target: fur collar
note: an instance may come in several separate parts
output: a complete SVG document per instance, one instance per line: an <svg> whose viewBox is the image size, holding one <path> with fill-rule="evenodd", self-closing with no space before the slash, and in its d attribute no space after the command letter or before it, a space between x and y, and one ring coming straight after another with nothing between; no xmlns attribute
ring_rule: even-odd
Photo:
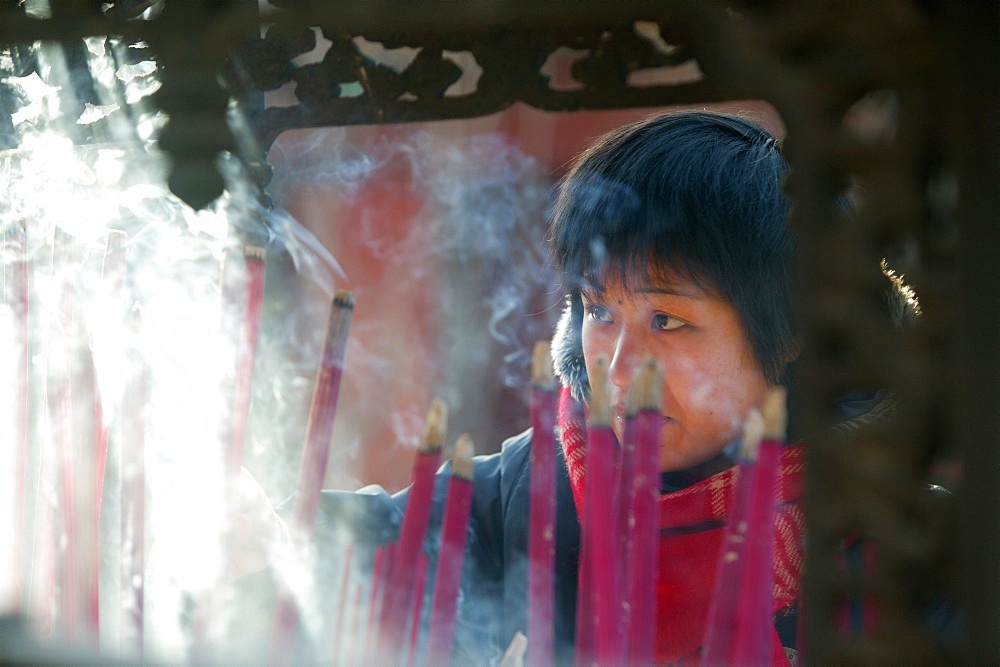
<svg viewBox="0 0 1000 667"><path fill-rule="evenodd" d="M589 383L583 355L581 334L583 311L582 302L579 295L567 296L565 306L556 326L551 345L554 371L564 387L568 387L571 391L573 398L584 403L589 396Z"/></svg>

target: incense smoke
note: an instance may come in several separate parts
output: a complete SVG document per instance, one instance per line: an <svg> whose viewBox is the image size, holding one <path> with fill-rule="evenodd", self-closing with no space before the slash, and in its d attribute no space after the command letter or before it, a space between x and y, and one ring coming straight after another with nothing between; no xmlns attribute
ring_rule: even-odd
<svg viewBox="0 0 1000 667"><path fill-rule="evenodd" d="M4 272L0 330L8 381L0 397L4 412L0 489L4 489L0 526L12 538L0 554L0 611L25 614L42 639L60 642L74 637L109 654L183 661L192 649L197 606L226 588L224 538L231 532L224 465L239 340L221 280L244 284L243 248L249 237L285 263L285 274L329 296L343 275L329 251L285 213L260 209L248 178L233 158L222 161L228 192L205 211L193 211L166 188L167 162L154 141L165 118L147 99L158 87L155 67L142 46L93 37L77 45L40 44L0 52L0 82L10 123L0 125L4 153L0 154L0 226ZM287 443L286 420L291 421L317 362L271 358L262 366L281 369L261 404L280 419L260 429L262 441ZM282 329L306 328L293 308L282 312ZM262 323L263 352L284 352L267 344L273 326ZM225 646L212 625L204 639Z"/></svg>
<svg viewBox="0 0 1000 667"><path fill-rule="evenodd" d="M543 239L551 182L536 163L496 131L453 138L441 127L377 134L366 145L344 129L315 132L321 142L296 153L294 170L280 163L288 144L275 145L274 211L259 208L255 187L234 158L221 160L227 192L206 210L193 211L166 188L167 162L155 143L165 119L148 97L159 88L155 65L142 45L91 37L74 48L48 44L0 52L0 78L10 122L0 127L0 201L4 277L0 321L0 344L16 353L4 356L3 367L14 380L0 394L6 421L15 426L0 434L1 528L15 538L0 556L0 610L25 613L41 636L59 642L83 627L103 653L183 661L208 644L217 656L254 656L270 620L264 600L275 582L250 578L235 588L239 604L217 606L232 592L226 552L234 531L226 470L240 344L240 286L246 285L245 245L265 247L268 267L243 456L271 503L283 500L293 489L330 297L351 278L351 254L362 251L382 263L393 283L419 285L423 296L403 312L427 314L426 318L359 321L350 339L343 401L356 409L338 420L330 464L331 475L348 489L367 481L353 464L362 447L373 448L362 427L374 419L356 404L368 379L419 384L419 401L378 405L375 416L394 443L413 448L431 395L443 396L456 416L452 431L471 430L485 450L513 431L510 423L492 413L498 403L525 421L531 343L547 336L555 314ZM344 554L289 551L279 536L264 547L274 555L272 573L293 588L303 609L325 610L316 577L342 570ZM350 224L347 236L364 241L362 248L330 246L323 229L306 229L288 212L302 191L337 191L337 201L355 209L330 211L330 225ZM358 202L382 181L406 186L389 194L409 225L396 228ZM357 285L359 304L382 303L386 314L399 311L382 283ZM363 607L366 582L363 578L336 595ZM91 619L87 598L96 577L99 618ZM406 369L397 364L400 340L407 342ZM313 637L321 631L319 615L304 627ZM203 624L203 609L219 611Z"/></svg>
<svg viewBox="0 0 1000 667"><path fill-rule="evenodd" d="M456 136L454 124L444 123L402 128L340 128L285 132L269 153L276 170L268 190L275 202L292 210L344 260L349 286L357 291L359 307L348 360L355 377L369 378L358 393L390 396L402 383L418 386L422 398L407 405L405 396L390 406L396 428L382 437L413 448L429 396L440 395L449 403L456 421L453 433L468 429L485 448L495 447L528 415L524 401L533 343L549 336L554 317L553 277L545 253L544 234L552 182L538 164L496 130ZM331 464L332 471L350 468L363 447L380 446L344 425L334 454L345 457ZM507 405L505 414L517 416L498 427L496 405ZM343 489L374 480L340 478ZM394 481L377 480L393 488Z"/></svg>

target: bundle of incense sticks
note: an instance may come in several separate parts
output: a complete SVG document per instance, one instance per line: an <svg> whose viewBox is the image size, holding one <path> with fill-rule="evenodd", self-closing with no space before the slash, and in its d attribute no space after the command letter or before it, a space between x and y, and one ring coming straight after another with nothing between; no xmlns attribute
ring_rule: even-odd
<svg viewBox="0 0 1000 667"><path fill-rule="evenodd" d="M441 539L432 598L433 603L429 624L429 631L425 662L429 665L446 664L450 661L458 594L463 568L465 545L473 491L473 464L474 446L470 437L464 434L456 440L445 504ZM415 629L419 623L414 622Z"/></svg>
<svg viewBox="0 0 1000 667"><path fill-rule="evenodd" d="M227 275L228 271L224 267L223 284L223 296L232 300L238 307L238 328L236 373L231 418L229 451L227 459L227 469L231 478L236 478L242 464L251 399L251 393L258 340L260 315L264 292L266 273L266 249L260 246L249 244L243 246L246 277L239 285L228 285L231 281ZM234 260L231 254L226 257L227 266Z"/></svg>
<svg viewBox="0 0 1000 667"><path fill-rule="evenodd" d="M781 453L787 420L785 388L778 387L770 391L765 400L764 413L752 409L745 421L730 516L721 547L715 587L706 628L704 660L708 664L770 664L773 605L772 600L775 497Z"/></svg>
<svg viewBox="0 0 1000 667"><path fill-rule="evenodd" d="M653 358L646 359L637 370L628 389L625 426L622 447L618 448L611 424L612 415L608 397L608 361L600 357L590 370L591 391L589 409L580 584L578 596L576 664L652 663L655 650L656 612L655 594L659 560L659 452L662 421L662 368Z"/></svg>
<svg viewBox="0 0 1000 667"><path fill-rule="evenodd" d="M388 567L377 624L371 637L376 641L383 641L387 654L384 659L394 662L403 660L409 623L417 623L415 608L417 601L415 591L417 580L414 565L419 562L430 517L435 475L439 465L447 427L447 406L441 399L434 399L430 407L418 451L414 462L411 485L398 540Z"/></svg>
<svg viewBox="0 0 1000 667"><path fill-rule="evenodd" d="M299 546L307 545L313 534L327 465L348 336L355 300L353 292L339 290L334 297L329 315L319 371L314 389L294 501L291 527L293 543ZM286 589L279 595L272 633L272 663L282 659L289 648L298 624L298 617L294 600L290 591Z"/></svg>
<svg viewBox="0 0 1000 667"><path fill-rule="evenodd" d="M591 629L594 633L594 656L585 655L581 645L577 647L577 662L589 663L593 660L600 664L620 664L624 655L624 639L621 624L620 601L619 593L620 587L615 540L607 538L617 534L618 512L617 474L618 455L616 440L611 424L612 415L608 398L608 359L601 356L589 370L591 387L590 396L582 536L584 558L588 560L589 577L581 581L581 601L593 604L581 614L584 635Z"/></svg>
<svg viewBox="0 0 1000 667"><path fill-rule="evenodd" d="M528 627L530 631L530 641L527 648L527 660L529 664L550 664L553 659L554 609L555 507L555 452L556 402L555 383L549 342L538 342L534 348L531 399L531 421L532 429L529 486L528 585Z"/></svg>
<svg viewBox="0 0 1000 667"><path fill-rule="evenodd" d="M651 357L640 366L629 388L626 409L627 421L623 446L622 480L620 505L627 508L619 528L624 534L620 542L629 548L621 553L621 595L624 627L627 631L627 653L630 664L652 664L655 651L656 619L656 585L658 581L660 513L659 508L660 486L660 433L662 425L662 367ZM627 453L631 456L630 474L626 477L624 459Z"/></svg>
<svg viewBox="0 0 1000 667"><path fill-rule="evenodd" d="M232 249L226 253L221 276L221 306L223 330L235 329L235 369L227 429L221 434L227 481L227 503L232 513L236 502L232 494L237 493L243 460L246 434L251 402L252 387L259 332L261 306L263 301L266 271L266 251L264 247L246 243L238 255ZM200 662L210 660L209 626L218 615L221 599L226 597L225 573L220 573L219 582L201 595L194 613L192 651L193 659Z"/></svg>

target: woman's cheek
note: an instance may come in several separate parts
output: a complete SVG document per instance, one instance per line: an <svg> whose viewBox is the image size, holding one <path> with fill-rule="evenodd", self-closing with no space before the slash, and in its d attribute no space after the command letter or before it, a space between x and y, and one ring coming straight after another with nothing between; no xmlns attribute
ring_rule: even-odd
<svg viewBox="0 0 1000 667"><path fill-rule="evenodd" d="M683 397L674 392L688 419L695 418L704 430L718 431L718 437L729 438L740 429L743 419L743 415L749 408L749 393L741 387L734 377L710 371L687 360L674 364L677 380L684 378Z"/></svg>
<svg viewBox="0 0 1000 667"><path fill-rule="evenodd" d="M666 381L676 389L673 393L677 400L685 406L685 411L702 413L718 408L718 403L724 392L724 388L717 378L687 357L677 357L672 360L665 372Z"/></svg>

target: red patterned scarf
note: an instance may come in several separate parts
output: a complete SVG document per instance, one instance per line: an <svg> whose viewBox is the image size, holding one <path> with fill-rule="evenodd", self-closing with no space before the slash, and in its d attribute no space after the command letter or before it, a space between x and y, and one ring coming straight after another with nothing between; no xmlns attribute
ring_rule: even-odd
<svg viewBox="0 0 1000 667"><path fill-rule="evenodd" d="M721 541L732 500L735 468L729 468L679 491L660 495L661 533L658 595L657 661L661 664L697 664L708 615ZM804 474L804 450L800 444L785 448L780 464L776 511L776 545L774 561L774 611L779 612L796 601L803 562L802 539L804 520L801 503ZM572 398L568 389L563 389L560 397L559 416L560 438L578 514L581 515L585 474L585 418L583 406ZM775 632L772 638L773 664L789 664Z"/></svg>

